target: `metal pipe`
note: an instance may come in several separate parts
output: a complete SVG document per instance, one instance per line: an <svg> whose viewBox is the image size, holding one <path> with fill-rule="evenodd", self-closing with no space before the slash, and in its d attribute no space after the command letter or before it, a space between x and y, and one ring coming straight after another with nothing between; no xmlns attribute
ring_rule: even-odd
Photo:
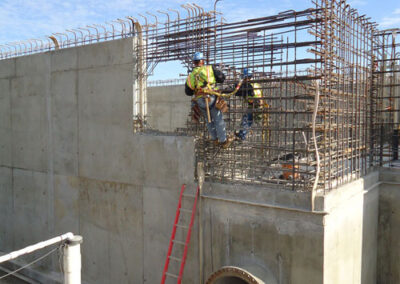
<svg viewBox="0 0 400 284"><path fill-rule="evenodd" d="M81 284L81 258L80 245L82 242L82 236L74 236L68 239L63 249L63 261L64 283L67 284Z"/></svg>
<svg viewBox="0 0 400 284"><path fill-rule="evenodd" d="M63 241L69 239L73 239L74 235L71 233L67 233L60 236L44 241L31 245L19 250L11 252L11 253L1 256L0 257L0 263L2 263L16 258L22 255L24 255L32 252L52 245Z"/></svg>

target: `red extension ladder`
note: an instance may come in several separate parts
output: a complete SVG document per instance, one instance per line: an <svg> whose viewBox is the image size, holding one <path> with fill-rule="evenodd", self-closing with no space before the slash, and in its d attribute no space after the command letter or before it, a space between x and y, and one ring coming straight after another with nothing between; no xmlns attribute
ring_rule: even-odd
<svg viewBox="0 0 400 284"><path fill-rule="evenodd" d="M177 283L180 284L181 282L188 250L189 243L190 241L192 228L196 212L196 208L199 192L199 187L197 187L195 195L185 194L186 185L182 184L181 190L177 209L173 228L168 251L164 268L162 277L161 284L165 283L167 277L169 277L177 279ZM180 263L179 276L168 272L170 261L171 260L176 263ZM185 242L177 240L175 240L175 237L177 229L187 230L186 238ZM174 245L178 245L183 246L183 253L182 258L175 256L171 256ZM187 198L194 200L193 205L191 210L182 208L182 198L188 199ZM181 214L191 214L190 223L188 224L184 224L184 218L180 218Z"/></svg>

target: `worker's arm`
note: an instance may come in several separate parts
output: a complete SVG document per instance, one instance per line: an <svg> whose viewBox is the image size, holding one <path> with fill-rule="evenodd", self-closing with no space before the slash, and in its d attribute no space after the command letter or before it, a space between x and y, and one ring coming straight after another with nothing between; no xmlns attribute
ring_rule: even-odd
<svg viewBox="0 0 400 284"><path fill-rule="evenodd" d="M189 87L187 83L185 85L185 94L188 96L192 96L194 94L194 90L193 90Z"/></svg>
<svg viewBox="0 0 400 284"><path fill-rule="evenodd" d="M213 65L213 67L212 65L214 75L217 83L223 83L225 80L225 76L223 72L219 70Z"/></svg>

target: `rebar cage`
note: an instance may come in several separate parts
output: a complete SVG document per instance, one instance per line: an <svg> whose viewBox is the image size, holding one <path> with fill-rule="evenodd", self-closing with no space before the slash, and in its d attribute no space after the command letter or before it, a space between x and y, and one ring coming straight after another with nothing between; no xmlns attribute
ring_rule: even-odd
<svg viewBox="0 0 400 284"><path fill-rule="evenodd" d="M200 126L189 121L187 130L198 138L197 157L205 162L209 179L215 181L225 181L274 184L296 190L320 189L328 191L365 175L375 166L398 159L399 103L398 55L396 51L396 31L380 33L365 15L360 15L344 1L333 1L319 0L313 2L314 7L303 11L288 11L272 16L234 23L219 23L216 28L215 44L199 50L212 55L208 62L220 67L228 77L222 89L232 89L238 81L244 68L251 69L253 88L262 89L262 97L258 99L260 107L250 107L245 97L231 97L229 101L230 111L224 115L228 133L242 129L242 117L252 114L254 118L250 133L244 142L236 142L228 149L224 150L210 143L204 123Z"/></svg>
<svg viewBox="0 0 400 284"><path fill-rule="evenodd" d="M379 31L374 34L374 52L372 72L371 105L371 112L372 116L371 123L372 130L370 138L371 142L370 165L393 165L393 161L398 160L399 131L400 129L400 71L400 52L397 50L400 45L399 38L395 36L400 32L399 29Z"/></svg>
<svg viewBox="0 0 400 284"><path fill-rule="evenodd" d="M204 51L215 56L211 63L219 66L227 73L228 80L224 87L235 85L243 68L249 68L254 75L251 82L262 90L261 107L250 109L246 99L235 97L229 99L230 110L225 116L229 132L241 129L241 118L251 113L256 117L251 128L251 133L244 142L236 142L227 151L216 148L208 142L206 131L198 142L198 158L205 160L210 180L276 184L295 190L325 189L329 190L358 178L367 173L369 167L368 156L370 149L371 124L370 97L375 26L343 1L321 1L314 1L314 7L303 11L289 11L273 16L236 23L222 24L217 26L216 46ZM206 127L189 124L189 129L197 135Z"/></svg>
<svg viewBox="0 0 400 284"><path fill-rule="evenodd" d="M227 23L219 12L205 10L194 4L181 5L185 12L169 9L170 13L158 10L159 16L150 13L146 16L128 17L103 25L93 25L52 35L44 40L37 39L11 44L0 45L0 59L126 37L136 37L136 43L138 83L135 90L140 96L134 98L134 127L136 131L146 131L146 80L160 62L180 60L190 73L192 54L198 50L205 54L206 64L214 65L226 74L226 81L218 87L224 91L231 91L239 81L245 67L252 73L251 83L253 89L260 90L262 95L250 104L247 96L233 96L228 99L229 111L224 114L227 132L231 134L241 129L243 117L253 117L249 134L244 141L235 141L227 150L210 143L204 120L198 124L188 119L187 128L177 129L178 133L196 136L196 158L205 163L207 178L212 181L235 182L276 185L294 190L308 191L314 189L328 191L365 175L376 166L382 166L398 159L399 113L399 59L397 30L378 31L376 24L350 7L344 0L313 0L311 8L301 11L287 11L271 16L231 23ZM167 81L169 85L178 81ZM159 20L161 14L166 20Z"/></svg>

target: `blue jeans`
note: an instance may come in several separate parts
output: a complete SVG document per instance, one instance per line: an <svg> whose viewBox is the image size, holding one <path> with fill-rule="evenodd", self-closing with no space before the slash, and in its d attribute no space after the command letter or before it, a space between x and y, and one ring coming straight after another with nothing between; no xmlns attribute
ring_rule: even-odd
<svg viewBox="0 0 400 284"><path fill-rule="evenodd" d="M241 129L238 134L239 138L243 140L245 140L248 133L253 123L253 114L251 110L249 110L251 111L243 115L241 123Z"/></svg>
<svg viewBox="0 0 400 284"><path fill-rule="evenodd" d="M216 97L214 96L210 96L211 100L209 103L209 107L211 119L211 123L208 122L206 107L205 101L204 98L197 99L197 103L200 108L205 119L207 128L212 140L217 140L222 143L226 141L226 132L225 123L223 117L222 112L215 107Z"/></svg>

